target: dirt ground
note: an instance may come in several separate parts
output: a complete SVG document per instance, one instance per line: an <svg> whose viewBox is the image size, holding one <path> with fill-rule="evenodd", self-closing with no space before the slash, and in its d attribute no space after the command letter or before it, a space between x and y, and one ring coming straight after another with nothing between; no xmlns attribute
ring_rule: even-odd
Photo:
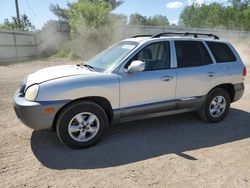
<svg viewBox="0 0 250 188"><path fill-rule="evenodd" d="M60 143L55 133L50 131L33 131L19 122L14 113L12 98L22 78L27 74L39 69L53 65L74 63L76 62L40 60L36 61L5 66L0 66L0 184L0 188L9 187L107 187L181 187L222 187L226 188L235 187L250 187L250 75L250 69L248 68L249 73L245 83L246 90L243 98L238 102L234 103L226 119L215 125L208 124L198 119L196 113L190 113L165 117L150 119L120 125L109 130L103 140L94 147L82 150L71 150Z"/></svg>

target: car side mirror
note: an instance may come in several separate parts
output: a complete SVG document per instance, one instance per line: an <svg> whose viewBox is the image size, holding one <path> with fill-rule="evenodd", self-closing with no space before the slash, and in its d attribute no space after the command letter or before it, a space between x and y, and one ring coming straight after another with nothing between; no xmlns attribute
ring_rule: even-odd
<svg viewBox="0 0 250 188"><path fill-rule="evenodd" d="M127 70L127 72L131 73L138 72L142 72L145 68L145 62L138 60L134 60L136 61L132 61L132 62L129 66Z"/></svg>

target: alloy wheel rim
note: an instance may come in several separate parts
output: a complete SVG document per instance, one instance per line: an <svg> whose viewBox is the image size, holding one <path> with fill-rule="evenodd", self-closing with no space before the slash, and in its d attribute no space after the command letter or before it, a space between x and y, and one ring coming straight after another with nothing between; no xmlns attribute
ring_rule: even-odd
<svg viewBox="0 0 250 188"><path fill-rule="evenodd" d="M226 108L226 99L222 96L215 96L217 97L213 97L215 98L211 101L209 109L210 115L215 118L217 118L221 116L221 114L222 116Z"/></svg>
<svg viewBox="0 0 250 188"><path fill-rule="evenodd" d="M100 122L96 115L90 112L83 112L74 116L70 121L68 127L68 132L71 138L78 142L85 142L90 140L95 137L99 130L100 126Z"/></svg>

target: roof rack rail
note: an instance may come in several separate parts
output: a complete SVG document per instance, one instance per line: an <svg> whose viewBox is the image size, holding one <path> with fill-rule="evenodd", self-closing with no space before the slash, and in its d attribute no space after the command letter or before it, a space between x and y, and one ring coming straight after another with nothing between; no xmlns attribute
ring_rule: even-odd
<svg viewBox="0 0 250 188"><path fill-rule="evenodd" d="M198 35L212 37L215 39L219 39L219 37L218 36L213 34L199 33L191 33L187 32L183 34L186 36L188 35L192 35L195 37L193 38L198 38Z"/></svg>
<svg viewBox="0 0 250 188"><path fill-rule="evenodd" d="M212 37L215 39L219 39L219 38L218 36L213 34L197 33L181 32L163 32L165 33L160 33L153 36L151 37L154 38L158 38L165 35L180 35L187 36L192 35L195 37L193 38L198 38L198 35Z"/></svg>
<svg viewBox="0 0 250 188"><path fill-rule="evenodd" d="M155 35L152 36L152 38L158 38L165 35L184 35L184 33L178 32L162 32L164 33L159 33Z"/></svg>
<svg viewBox="0 0 250 188"><path fill-rule="evenodd" d="M152 37L154 35L141 34L143 35L136 35L130 38L132 38L145 37Z"/></svg>

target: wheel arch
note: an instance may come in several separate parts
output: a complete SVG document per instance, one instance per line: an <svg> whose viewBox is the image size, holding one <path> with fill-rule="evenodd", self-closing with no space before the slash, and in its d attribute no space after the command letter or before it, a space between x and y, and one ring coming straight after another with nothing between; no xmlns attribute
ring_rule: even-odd
<svg viewBox="0 0 250 188"><path fill-rule="evenodd" d="M235 93L234 85L230 83L225 83L227 84L221 84L216 86L209 91L209 93L213 90L217 88L221 88L227 91L230 97L232 103L234 101Z"/></svg>
<svg viewBox="0 0 250 188"><path fill-rule="evenodd" d="M103 97L96 96L92 96L90 97L85 97L76 99L71 101L60 108L57 112L53 121L52 128L54 131L56 128L56 124L60 113L70 105L77 102L84 101L90 101L95 103L102 107L106 113L108 118L109 122L112 122L113 116L113 110L111 104L108 99L107 99Z"/></svg>

